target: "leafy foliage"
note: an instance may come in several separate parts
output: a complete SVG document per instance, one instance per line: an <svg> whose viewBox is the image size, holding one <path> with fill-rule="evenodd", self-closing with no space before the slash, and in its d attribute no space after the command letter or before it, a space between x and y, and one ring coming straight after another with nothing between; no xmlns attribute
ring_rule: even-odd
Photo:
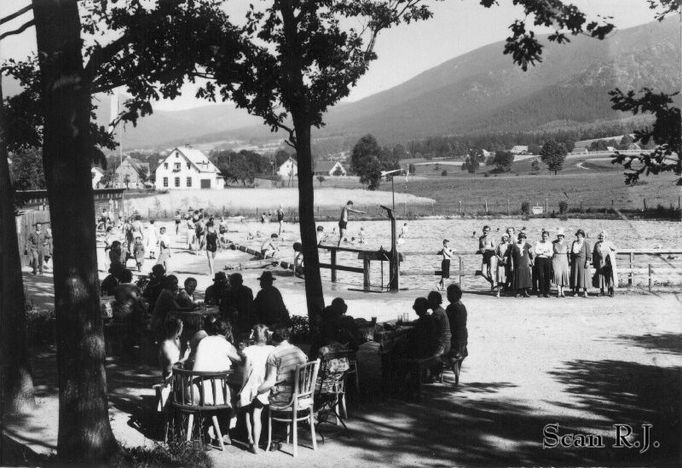
<svg viewBox="0 0 682 468"><path fill-rule="evenodd" d="M678 176L682 176L682 163L681 158L682 144L680 108L673 106L673 96L678 94L655 93L650 88L644 88L639 95L631 90L626 92L616 89L610 93L614 109L634 113L647 113L654 114L656 119L653 125L640 130L635 131L634 142L639 142L647 146L652 142L656 145L652 152L633 156L617 153L612 162L616 164L622 164L626 171L625 176L626 185L638 182L640 174L657 174L665 172L673 172ZM678 182L682 182L681 177Z"/></svg>
<svg viewBox="0 0 682 468"><path fill-rule="evenodd" d="M510 172L515 158L515 155L509 151L497 151L494 156L493 163L497 172Z"/></svg>
<svg viewBox="0 0 682 468"><path fill-rule="evenodd" d="M479 158L472 154L467 156L462 166L462 170L467 170L470 174L474 174L478 169L480 165Z"/></svg>
<svg viewBox="0 0 682 468"><path fill-rule="evenodd" d="M388 171L398 169L399 165L396 152L381 147L373 135L367 134L359 139L351 151L351 171L360 176L360 182L367 185L369 190L374 190L378 188L380 184L382 171Z"/></svg>
<svg viewBox="0 0 682 468"><path fill-rule="evenodd" d="M46 189L45 175L42 162L42 156L40 150L33 148L31 150L15 154L12 158L11 170L12 178L15 188L21 190L31 190Z"/></svg>
<svg viewBox="0 0 682 468"><path fill-rule="evenodd" d="M229 181L240 182L245 186L254 182L256 176L261 175L269 175L272 169L271 161L270 159L255 152L246 150L241 150L240 152L228 151L222 151L211 153L209 158L221 172L221 175Z"/></svg>
<svg viewBox="0 0 682 468"><path fill-rule="evenodd" d="M564 145L553 140L548 140L543 146L540 152L540 159L547 165L549 170L554 172L556 176L558 171L561 171L563 167L563 163L567 155L567 151Z"/></svg>

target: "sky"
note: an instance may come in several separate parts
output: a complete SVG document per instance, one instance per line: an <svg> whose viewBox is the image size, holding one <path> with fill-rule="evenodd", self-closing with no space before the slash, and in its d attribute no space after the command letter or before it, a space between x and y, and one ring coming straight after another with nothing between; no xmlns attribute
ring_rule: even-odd
<svg viewBox="0 0 682 468"><path fill-rule="evenodd" d="M376 48L378 59L372 63L366 75L362 77L346 101L355 101L400 84L429 69L455 57L485 45L505 39L509 33L508 27L519 14L519 9L512 5L512 0L498 0L500 5L489 9L480 6L478 0L445 0L441 2L433 2L434 17L428 21L405 25L383 32L379 37ZM588 15L588 20L598 15L612 16L617 28L625 28L654 21L654 13L649 9L645 0L574 0L573 3ZM30 28L20 35L7 37L0 45L0 55L3 59L24 57L35 48L35 30ZM156 109L174 110L206 105L205 101L195 99L192 87L187 86L180 98L154 105ZM0 0L0 16L5 16L29 4L29 0ZM17 27L32 17L29 13L1 27L3 32ZM245 0L234 0L233 14L239 14L249 2Z"/></svg>

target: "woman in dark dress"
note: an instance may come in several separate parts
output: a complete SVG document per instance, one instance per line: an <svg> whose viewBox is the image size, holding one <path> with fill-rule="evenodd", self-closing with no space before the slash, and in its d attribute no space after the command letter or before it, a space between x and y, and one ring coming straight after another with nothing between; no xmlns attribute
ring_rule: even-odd
<svg viewBox="0 0 682 468"><path fill-rule="evenodd" d="M589 264L591 260L591 252L589 244L585 239L585 233L582 229L578 229L575 235L576 239L572 244L569 254L570 260L570 285L575 295L578 295L581 289L583 290L583 296L587 298L587 289L590 283L589 272Z"/></svg>
<svg viewBox="0 0 682 468"><path fill-rule="evenodd" d="M527 235L523 232L518 233L518 242L514 243L509 251L510 251L511 268L513 272L513 287L516 292L516 297L519 297L522 293L524 297L529 297L528 289L532 287L531 271L533 254L531 245L526 241Z"/></svg>

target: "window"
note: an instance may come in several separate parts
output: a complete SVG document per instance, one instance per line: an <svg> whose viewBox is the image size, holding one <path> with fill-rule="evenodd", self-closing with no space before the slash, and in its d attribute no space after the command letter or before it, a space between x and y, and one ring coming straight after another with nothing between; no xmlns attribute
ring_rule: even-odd
<svg viewBox="0 0 682 468"><path fill-rule="evenodd" d="M175 177L174 180L174 186L176 187L180 187L180 177Z"/></svg>
<svg viewBox="0 0 682 468"><path fill-rule="evenodd" d="M168 187L168 177L164 177L163 180L163 187Z"/></svg>
<svg viewBox="0 0 682 468"><path fill-rule="evenodd" d="M188 162L185 164L187 165L187 169L190 169L191 168L191 164Z"/></svg>
<svg viewBox="0 0 682 468"><path fill-rule="evenodd" d="M187 177L186 180L186 186L188 187L192 187L192 179L191 177Z"/></svg>
<svg viewBox="0 0 682 468"><path fill-rule="evenodd" d="M164 168L167 169L168 169L168 163L166 163L168 162L164 163Z"/></svg>

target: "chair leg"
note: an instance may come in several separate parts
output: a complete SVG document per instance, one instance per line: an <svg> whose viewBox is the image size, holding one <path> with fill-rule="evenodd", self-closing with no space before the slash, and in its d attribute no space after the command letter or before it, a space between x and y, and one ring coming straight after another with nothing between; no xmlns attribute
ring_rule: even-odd
<svg viewBox="0 0 682 468"><path fill-rule="evenodd" d="M186 437L186 441L189 442L191 441L193 427L194 419L194 415L195 414L191 413L188 416L188 421Z"/></svg>
<svg viewBox="0 0 682 468"><path fill-rule="evenodd" d="M297 416L294 412L293 423L293 456L296 457L297 455L297 446L298 440L297 425L298 419L297 421Z"/></svg>
<svg viewBox="0 0 682 468"><path fill-rule="evenodd" d="M269 407L268 408L268 440L266 448L266 452L270 450L271 443L272 439L272 424L271 413Z"/></svg>
<svg viewBox="0 0 682 468"><path fill-rule="evenodd" d="M217 416L218 415L213 415L212 418L213 425L219 444L220 450L224 452L224 447L223 438L220 429L219 422Z"/></svg>
<svg viewBox="0 0 682 468"><path fill-rule="evenodd" d="M288 444L290 443L291 429L291 424L289 423L287 423L286 432L286 443Z"/></svg>
<svg viewBox="0 0 682 468"><path fill-rule="evenodd" d="M309 418L310 428L312 440L313 450L317 450L316 432L315 428L314 414L311 408Z"/></svg>

